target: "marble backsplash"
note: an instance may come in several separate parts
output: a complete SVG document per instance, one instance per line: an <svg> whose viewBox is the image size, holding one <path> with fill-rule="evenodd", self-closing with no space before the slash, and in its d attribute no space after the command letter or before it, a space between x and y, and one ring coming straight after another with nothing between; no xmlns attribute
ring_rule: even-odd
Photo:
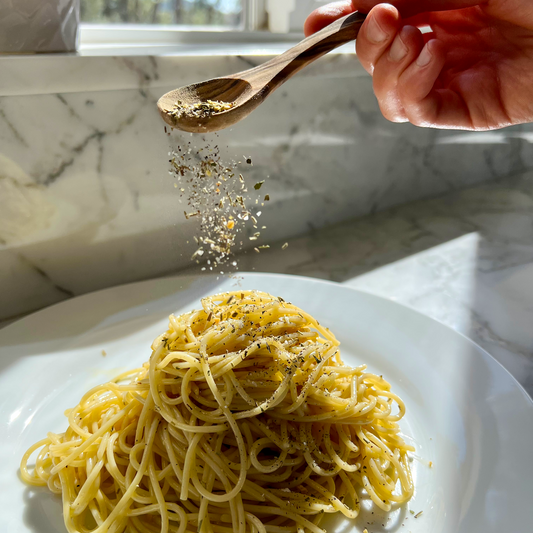
<svg viewBox="0 0 533 533"><path fill-rule="evenodd" d="M175 133L168 139L154 104L160 95L174 87L207 77L240 70L266 59L261 56L221 58L205 56L180 68L180 58L102 58L100 73L91 62L96 79L76 69L76 62L70 62L64 91L58 92L59 80L51 80L54 91L25 89L0 92L0 136L0 319L11 318L75 295L116 284L158 276L188 267L195 246L192 238L197 229L194 219L186 221L168 166L169 145L204 142L192 136ZM261 223L266 226L260 244L293 237L314 229L416 199L434 196L500 177L515 175L533 167L533 128L525 125L490 134L424 130L407 125L390 124L382 118L373 96L370 78L357 67L352 54L337 54L327 58L280 89L246 121L214 138L228 160L251 156L255 165L245 169L249 185L265 179L262 191L272 199L262 211ZM114 60L133 75L127 87L112 82ZM20 79L26 79L24 67L20 67Z"/></svg>

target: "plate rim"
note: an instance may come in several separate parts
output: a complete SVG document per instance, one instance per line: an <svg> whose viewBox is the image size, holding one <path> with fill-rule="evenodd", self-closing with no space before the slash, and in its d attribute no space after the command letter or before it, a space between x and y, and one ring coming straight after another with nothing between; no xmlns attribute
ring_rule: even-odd
<svg viewBox="0 0 533 533"><path fill-rule="evenodd" d="M465 334L454 329L448 325L408 305L371 292L345 285L339 282L306 276L278 273L268 273L244 271L222 276L214 274L175 274L119 284L99 289L69 298L34 311L0 328L0 348L1 346L2 338L12 327L19 326L26 321L34 319L38 315L50 312L68 303L118 289L169 280L177 280L181 278L187 278L193 282L201 279L210 280L217 280L223 277L229 280L231 276L261 277L274 278L287 278L333 286L366 295L391 305L400 307L437 324L463 339L475 348L479 355L488 359L490 363L495 365L508 376L524 397L528 404L533 410L533 398L510 371L488 351Z"/></svg>
<svg viewBox="0 0 533 533"><path fill-rule="evenodd" d="M0 332L0 349L6 348L5 340L17 343L22 331L37 320L49 321L65 315L64 305L67 315L87 307L98 322L116 316L117 310L102 304L114 299L125 299L123 310L133 309L139 305L153 305L161 319L166 312L170 313L197 305L200 298L208 294L236 290L240 281L244 289L255 289L270 290L274 294L282 294L286 288L294 299L301 290L308 291L313 287L317 287L316 291L323 296L339 300L343 307L351 302L358 305L373 307L389 316L389 323L393 325L397 323L409 326L411 321L419 327L414 330L413 339L417 342L416 337L424 338L424 327L468 351L470 360L477 365L483 366L491 373L491 383L501 382L517 401L526 420L533 419L533 400L513 375L487 351L467 336L447 325L409 306L370 292L328 280L278 273L243 272L230 276L183 274L170 275L116 285L83 294L33 312L6 326L7 338ZM523 515L519 513L520 522L518 526L531 523L530 510ZM174 300L184 291L193 290L194 299ZM65 340L83 335L83 331L74 330L70 336L67 329ZM9 445L10 438L0 439L0 446ZM24 353L17 353L13 361L24 359ZM165 302L165 308L157 310L158 302ZM426 353L426 357L435 360L433 353ZM16 328L13 334L9 334L9 328ZM132 293L139 287L137 297ZM1 349L4 361L6 351ZM170 308L176 303L176 311ZM14 518L7 516L9 523ZM2 368L0 375L1 379L4 373ZM325 306L320 306L321 314Z"/></svg>

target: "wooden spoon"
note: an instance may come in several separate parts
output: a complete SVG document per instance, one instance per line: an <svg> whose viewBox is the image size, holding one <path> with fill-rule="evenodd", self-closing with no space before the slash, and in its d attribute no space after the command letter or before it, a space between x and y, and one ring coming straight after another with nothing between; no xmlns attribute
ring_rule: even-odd
<svg viewBox="0 0 533 533"><path fill-rule="evenodd" d="M221 78L217 78L194 84L171 91L160 98L157 105L163 120L173 128L196 133L214 132L232 126L247 116L257 107L277 88L303 68L328 52L356 38L367 15L355 12L340 19L313 35L305 39L291 49L263 64L245 71Z"/></svg>

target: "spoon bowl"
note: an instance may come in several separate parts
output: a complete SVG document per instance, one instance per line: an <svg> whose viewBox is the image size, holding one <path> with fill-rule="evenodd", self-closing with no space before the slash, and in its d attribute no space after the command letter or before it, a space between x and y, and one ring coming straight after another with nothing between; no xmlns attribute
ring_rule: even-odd
<svg viewBox="0 0 533 533"><path fill-rule="evenodd" d="M346 43L355 39L367 15L355 12L336 21L282 54L261 65L233 75L213 79L179 88L163 95L158 102L158 109L164 121L172 127L185 131L195 133L215 132L234 125L247 116L255 109L277 88L303 68L328 52ZM224 104L229 104L228 108L224 109ZM194 112L202 107L202 112Z"/></svg>
<svg viewBox="0 0 533 533"><path fill-rule="evenodd" d="M189 132L195 133L214 132L231 126L243 119L257 107L251 105L253 98L253 89L251 84L245 79L234 77L226 77L213 79L179 88L164 95L158 102L159 111L163 119L171 126ZM209 101L232 105L231 109L201 116L185 113L176 116L175 110L177 105L193 107L200 103L208 103ZM242 105L249 101L250 105ZM259 106L260 101L256 101Z"/></svg>

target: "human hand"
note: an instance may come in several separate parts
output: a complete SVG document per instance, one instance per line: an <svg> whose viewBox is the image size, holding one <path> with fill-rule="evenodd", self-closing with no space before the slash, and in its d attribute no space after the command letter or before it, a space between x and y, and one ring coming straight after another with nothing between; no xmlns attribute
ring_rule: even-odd
<svg viewBox="0 0 533 533"><path fill-rule="evenodd" d="M305 30L307 35L315 32L338 18L356 10L369 14L359 33L356 43L357 55L363 66L373 77L373 87L383 115L392 122L410 122L418 126L470 130L488 130L533 121L533 0L390 0L391 4L379 4L378 0L346 0L317 9L306 19ZM431 32L421 33L419 27L430 26Z"/></svg>

